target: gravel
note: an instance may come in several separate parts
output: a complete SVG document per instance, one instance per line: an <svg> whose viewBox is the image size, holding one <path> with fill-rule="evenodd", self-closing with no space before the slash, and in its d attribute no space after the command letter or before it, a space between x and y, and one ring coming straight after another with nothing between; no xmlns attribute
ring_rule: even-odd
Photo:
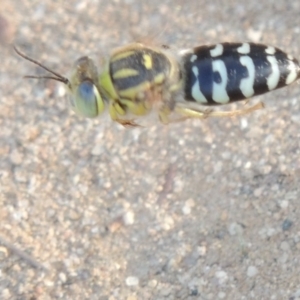
<svg viewBox="0 0 300 300"><path fill-rule="evenodd" d="M89 54L100 66L113 48L143 39L149 43L168 44L172 47L186 48L209 43L243 41L261 42L279 47L300 59L299 40L300 2L290 0L268 1L206 1L202 0L146 1L130 0L100 1L86 0L67 2L58 1L2 0L0 14L0 237L0 299L127 299L295 299L299 296L300 276L299 178L300 174L299 143L300 90L298 84L260 97L252 101L264 101L266 108L242 117L188 121L168 126L154 124L146 128L126 129L101 116L94 120L81 119L70 111L61 84L48 80L22 79L24 75L44 74L39 68L17 56L11 48L12 42L24 52L62 74L67 74L76 58ZM243 106L236 104L225 109L231 109Z"/></svg>

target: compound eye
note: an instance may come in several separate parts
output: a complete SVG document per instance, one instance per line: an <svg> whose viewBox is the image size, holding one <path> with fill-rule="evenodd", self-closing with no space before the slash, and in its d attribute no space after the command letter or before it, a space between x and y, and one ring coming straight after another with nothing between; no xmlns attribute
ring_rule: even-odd
<svg viewBox="0 0 300 300"><path fill-rule="evenodd" d="M102 99L96 86L91 82L91 81L87 80L80 83L76 89L71 95L71 104L75 112L79 115L84 117L93 118L98 116L102 112L104 108L104 104Z"/></svg>

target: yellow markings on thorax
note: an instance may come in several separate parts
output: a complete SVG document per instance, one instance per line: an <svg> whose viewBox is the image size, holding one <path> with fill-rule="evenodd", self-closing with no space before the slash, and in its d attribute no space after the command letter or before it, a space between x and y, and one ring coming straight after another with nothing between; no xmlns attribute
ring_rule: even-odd
<svg viewBox="0 0 300 300"><path fill-rule="evenodd" d="M157 84L161 84L163 83L165 79L165 75L162 73L159 74L154 77L154 83Z"/></svg>
<svg viewBox="0 0 300 300"><path fill-rule="evenodd" d="M152 61L152 57L148 54L143 54L144 65L147 70L152 69L152 64L153 66Z"/></svg>
<svg viewBox="0 0 300 300"><path fill-rule="evenodd" d="M135 86L131 87L127 89L119 90L119 94L122 98L131 99L135 99L140 98L140 94L142 94L145 92L149 91L152 87L159 86L163 84L165 80L165 75L163 73L156 75L153 79L153 81L146 81L146 80L139 84Z"/></svg>
<svg viewBox="0 0 300 300"><path fill-rule="evenodd" d="M169 106L163 102L168 100L169 94L174 93L182 87L182 81L179 75L179 66L177 60L167 52L145 47L138 44L136 44L126 48L120 49L112 54L107 68L100 78L100 84L105 95L109 101L109 111L110 115L113 120L122 120L131 116L143 116L149 114L153 108L160 108ZM171 111L163 111L159 113L160 119L168 123L168 116Z"/></svg>
<svg viewBox="0 0 300 300"><path fill-rule="evenodd" d="M128 51L121 52L117 54L114 54L112 58L112 62L116 62L115 61L130 57L131 56L135 54L137 52L133 50L130 50Z"/></svg>
<svg viewBox="0 0 300 300"><path fill-rule="evenodd" d="M118 79L125 78L132 76L136 76L140 73L137 70L129 68L123 68L125 69L121 69L115 72L112 76L114 79Z"/></svg>
<svg viewBox="0 0 300 300"><path fill-rule="evenodd" d="M119 95L123 98L135 100L137 98L137 94L142 91L146 91L150 89L151 88L151 84L149 81L145 81L140 84L133 87L127 89L119 90Z"/></svg>

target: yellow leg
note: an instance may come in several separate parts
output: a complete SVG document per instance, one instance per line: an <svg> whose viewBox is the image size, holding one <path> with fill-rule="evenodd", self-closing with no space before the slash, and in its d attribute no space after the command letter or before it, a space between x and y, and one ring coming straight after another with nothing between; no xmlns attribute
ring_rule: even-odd
<svg viewBox="0 0 300 300"><path fill-rule="evenodd" d="M173 121L169 119L170 113L171 115L171 110L166 106L165 106L161 108L158 113L159 119L161 123L165 124L165 125L170 123L173 122ZM175 123L177 121L176 119Z"/></svg>
<svg viewBox="0 0 300 300"><path fill-rule="evenodd" d="M109 107L109 113L112 120L124 126L125 127L135 127L140 126L131 119L125 119L127 118L121 119L120 120L119 115L125 115L126 113L122 108L117 102L113 102L115 103L111 103Z"/></svg>
<svg viewBox="0 0 300 300"><path fill-rule="evenodd" d="M264 104L260 102L250 107L241 109L240 110L226 111L215 111L208 109L203 111L190 108L178 107L175 108L175 111L183 116L183 119L192 118L197 118L204 119L208 117L230 117L234 116L243 115L251 112L257 110L264 108Z"/></svg>

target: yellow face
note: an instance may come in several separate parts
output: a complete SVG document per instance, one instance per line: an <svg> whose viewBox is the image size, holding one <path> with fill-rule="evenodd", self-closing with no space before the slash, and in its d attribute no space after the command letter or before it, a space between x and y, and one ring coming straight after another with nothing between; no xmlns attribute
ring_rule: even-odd
<svg viewBox="0 0 300 300"><path fill-rule="evenodd" d="M44 65L22 53L15 47L14 49L18 55L31 62L39 66L50 73L50 76L24 76L27 78L41 78L52 79L64 83L67 87L70 97L70 102L73 109L77 114L82 116L91 118L96 117L101 113L102 113L105 107L104 102L100 94L98 84L98 74L97 69L94 63L90 58L86 57L81 57L75 62L71 72L70 79L67 78L52 70Z"/></svg>
<svg viewBox="0 0 300 300"><path fill-rule="evenodd" d="M104 102L99 92L99 88L96 84L98 81L98 75L97 70L93 62L90 58L86 57L81 57L75 62L69 81L67 85L69 91L70 97L70 102L73 109L77 114L82 116L91 118L96 117L103 112L105 107Z"/></svg>

